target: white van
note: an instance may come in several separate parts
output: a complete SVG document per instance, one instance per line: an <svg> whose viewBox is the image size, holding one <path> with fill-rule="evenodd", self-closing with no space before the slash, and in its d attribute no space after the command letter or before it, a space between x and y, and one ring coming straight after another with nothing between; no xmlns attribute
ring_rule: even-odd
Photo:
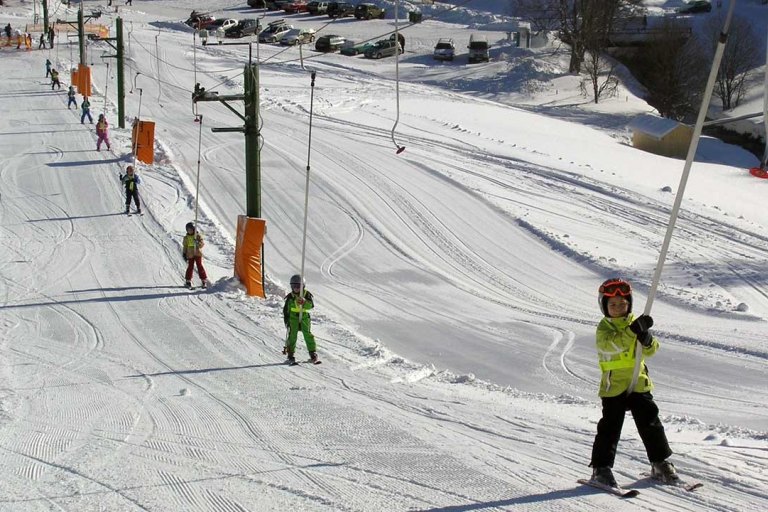
<svg viewBox="0 0 768 512"><path fill-rule="evenodd" d="M489 45L485 35L477 34L471 34L468 47L469 53L469 63L480 62L489 62Z"/></svg>

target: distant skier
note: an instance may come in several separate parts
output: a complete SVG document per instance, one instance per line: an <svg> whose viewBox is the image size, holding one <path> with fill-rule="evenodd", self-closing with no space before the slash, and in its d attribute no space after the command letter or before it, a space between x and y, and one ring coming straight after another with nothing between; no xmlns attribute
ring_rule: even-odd
<svg viewBox="0 0 768 512"><path fill-rule="evenodd" d="M141 207L138 186L142 183L139 175L134 172L133 166L127 166L125 175L120 174L119 177L125 188L125 198L126 196L125 205L125 213L129 214L131 201L133 198L136 208L136 213L141 214Z"/></svg>
<svg viewBox="0 0 768 512"><path fill-rule="evenodd" d="M50 48L53 49L54 47L55 30L53 25L49 28L48 35L48 40Z"/></svg>
<svg viewBox="0 0 768 512"><path fill-rule="evenodd" d="M84 96L81 105L82 114L81 115L81 124L83 124L86 117L88 118L90 123L93 124L93 119L90 110L91 105L89 101L87 96Z"/></svg>
<svg viewBox="0 0 768 512"><path fill-rule="evenodd" d="M52 67L52 63L51 63L50 59L46 59L45 65L46 67L46 74L45 76L46 78L50 76Z"/></svg>
<svg viewBox="0 0 768 512"><path fill-rule="evenodd" d="M68 98L68 110L73 103L76 111L78 107L76 101L76 93L75 89L73 85L70 85L67 92Z"/></svg>
<svg viewBox="0 0 768 512"><path fill-rule="evenodd" d="M604 317L597 326L596 341L599 363L602 373L599 393L602 403L602 417L598 424L590 465L593 469L592 480L613 487L617 486L612 470L626 412L630 410L651 464L651 476L666 483L676 483L679 479L673 464L668 459L672 453L651 392L653 387L645 362L641 360L641 369L638 380L631 394L627 394L634 372L637 340L643 345L641 358L653 356L659 348L659 343L649 330L653 325L653 318L643 314L636 318L632 313L632 292L630 283L620 278L614 278L604 281L599 289L598 301Z"/></svg>
<svg viewBox="0 0 768 512"><path fill-rule="evenodd" d="M46 48L45 35L44 33L41 33L39 41L38 49L44 49Z"/></svg>
<svg viewBox="0 0 768 512"><path fill-rule="evenodd" d="M283 310L284 323L288 332L283 352L287 357L288 363L295 364L295 349L299 330L301 330L312 362L315 363L319 362L316 350L316 342L311 330L311 320L309 312L314 306L312 294L303 287L301 275L293 275L290 279L291 292L286 295Z"/></svg>
<svg viewBox="0 0 768 512"><path fill-rule="evenodd" d="M184 259L187 263L187 267L185 275L185 285L188 289L192 287L192 280L194 273L194 268L196 265L198 274L202 282L202 288L207 288L210 283L207 277L207 274L202 261L202 249L204 246L204 241L201 234L197 232L194 222L190 222L185 225L186 233L182 242L182 250Z"/></svg>
<svg viewBox="0 0 768 512"><path fill-rule="evenodd" d="M109 126L104 114L100 114L98 120L96 124L97 142L97 151L100 151L101 144L104 143L106 144L107 150L111 150L111 147L108 135Z"/></svg>
<svg viewBox="0 0 768 512"><path fill-rule="evenodd" d="M51 71L51 87L52 91L57 86L59 90L61 89L61 85L59 79L59 74L57 70L53 69Z"/></svg>
<svg viewBox="0 0 768 512"><path fill-rule="evenodd" d="M9 23L4 27L4 31L9 41L9 45L10 43L10 42L12 34L12 28L10 23Z"/></svg>

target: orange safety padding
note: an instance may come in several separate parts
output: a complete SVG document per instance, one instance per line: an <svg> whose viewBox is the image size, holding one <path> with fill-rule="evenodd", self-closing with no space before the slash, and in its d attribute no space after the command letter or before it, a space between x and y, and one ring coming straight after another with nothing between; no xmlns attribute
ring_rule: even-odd
<svg viewBox="0 0 768 512"><path fill-rule="evenodd" d="M265 298L263 278L263 243L266 232L266 220L258 218L251 218L241 214L238 218L235 260L235 275L245 287L248 295Z"/></svg>
<svg viewBox="0 0 768 512"><path fill-rule="evenodd" d="M76 86L80 94L84 96L91 97L91 72L90 68L86 65L81 64L78 66L77 77L77 82L72 81Z"/></svg>
<svg viewBox="0 0 768 512"><path fill-rule="evenodd" d="M77 87L78 81L79 80L78 75L78 71L75 67L71 69L70 79L70 83L76 87Z"/></svg>
<svg viewBox="0 0 768 512"><path fill-rule="evenodd" d="M135 123L132 130L132 147L136 148L136 158L144 163L152 165L154 158L154 133L155 123L150 121L139 121Z"/></svg>

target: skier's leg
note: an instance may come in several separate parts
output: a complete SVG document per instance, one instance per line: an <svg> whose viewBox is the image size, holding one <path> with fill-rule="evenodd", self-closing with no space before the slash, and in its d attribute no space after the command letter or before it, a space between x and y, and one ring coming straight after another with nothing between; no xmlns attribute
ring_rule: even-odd
<svg viewBox="0 0 768 512"><path fill-rule="evenodd" d="M302 323L301 328L302 332L307 348L308 352L316 352L316 344L315 339L311 331L311 319L309 315L305 314L302 318Z"/></svg>
<svg viewBox="0 0 768 512"><path fill-rule="evenodd" d="M131 191L126 188L125 208L126 213L130 212L129 211L131 199Z"/></svg>
<svg viewBox="0 0 768 512"><path fill-rule="evenodd" d="M203 281L207 281L208 278L207 273L204 267L203 263L202 256L198 256L196 259L196 263L199 277Z"/></svg>
<svg viewBox="0 0 768 512"><path fill-rule="evenodd" d="M299 327L298 324L298 319L293 315L289 317L289 330L287 339L286 344L287 351L289 356L293 356L295 349Z"/></svg>
<svg viewBox="0 0 768 512"><path fill-rule="evenodd" d="M194 267L195 259L190 257L187 261L187 267L185 275L185 280L187 281L191 281L193 276Z"/></svg>
<svg viewBox="0 0 768 512"><path fill-rule="evenodd" d="M659 411L650 392L647 393L633 393L630 397L630 407L636 427L645 447L648 458L651 463L658 462L662 462L673 454L668 442L663 425L659 417Z"/></svg>
<svg viewBox="0 0 768 512"><path fill-rule="evenodd" d="M625 397L623 394L616 397L602 398L602 417L598 423L596 436L593 445L592 455L590 467L612 467L614 462L624 420L626 408Z"/></svg>

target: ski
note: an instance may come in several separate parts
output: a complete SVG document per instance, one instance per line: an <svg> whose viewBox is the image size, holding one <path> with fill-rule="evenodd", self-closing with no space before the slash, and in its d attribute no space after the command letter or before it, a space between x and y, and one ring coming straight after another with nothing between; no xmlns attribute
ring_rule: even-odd
<svg viewBox="0 0 768 512"><path fill-rule="evenodd" d="M655 478L647 473L643 473L643 476L647 478L651 482L655 484L665 486L679 488L684 490L688 492L692 492L704 486L702 482L695 481L691 482L683 480L682 479L675 482L666 482L662 480Z"/></svg>
<svg viewBox="0 0 768 512"><path fill-rule="evenodd" d="M585 479L580 479L576 481L581 484L602 490L621 498L631 498L639 495L639 491L635 489L624 489L620 487L613 487L596 481Z"/></svg>

